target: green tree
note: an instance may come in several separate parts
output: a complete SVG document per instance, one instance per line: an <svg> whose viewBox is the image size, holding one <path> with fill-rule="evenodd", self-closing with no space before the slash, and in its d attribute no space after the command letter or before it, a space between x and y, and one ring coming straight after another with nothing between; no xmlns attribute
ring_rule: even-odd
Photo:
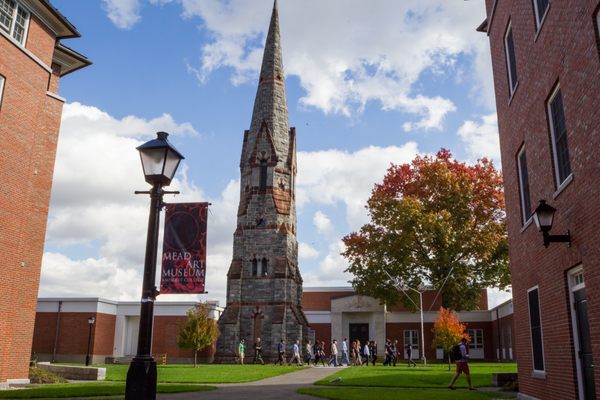
<svg viewBox="0 0 600 400"><path fill-rule="evenodd" d="M371 222L343 238L347 250L342 254L349 262L348 272L354 275L352 283L357 292L375 297L389 305L401 301L414 311L414 304L394 288L385 271L406 285L415 288L431 285L441 291L442 306L460 310L478 309L480 290L489 287L506 288L510 282L504 200L501 175L486 158L472 165L455 161L449 151L442 149L434 156L416 157L410 164L392 165L381 184L376 184L366 206Z"/></svg>
<svg viewBox="0 0 600 400"><path fill-rule="evenodd" d="M438 317L434 323L433 334L434 332L434 347L441 347L447 356L448 362L448 370L451 369L450 353L454 345L456 345L463 337L470 341L470 337L465 333L466 325L461 323L460 322L456 313L452 310L441 307L438 313Z"/></svg>
<svg viewBox="0 0 600 400"><path fill-rule="evenodd" d="M198 352L211 345L217 339L219 332L217 322L209 317L210 309L206 303L199 303L188 311L186 322L182 325L179 333L177 339L178 346L183 349L190 349L194 350L194 367L197 367L197 356Z"/></svg>

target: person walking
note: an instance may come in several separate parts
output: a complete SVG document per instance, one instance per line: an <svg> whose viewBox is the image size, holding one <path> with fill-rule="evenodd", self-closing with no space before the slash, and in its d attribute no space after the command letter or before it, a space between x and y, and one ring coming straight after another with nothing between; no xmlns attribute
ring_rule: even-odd
<svg viewBox="0 0 600 400"><path fill-rule="evenodd" d="M300 354L300 351L299 340L295 340L297 341L293 344L292 350L293 352L293 356L290 362L290 365L296 362L298 366L303 366Z"/></svg>
<svg viewBox="0 0 600 400"><path fill-rule="evenodd" d="M398 359L398 340L394 340L391 345L391 354L393 366L395 367Z"/></svg>
<svg viewBox="0 0 600 400"><path fill-rule="evenodd" d="M383 366L391 366L392 353L391 348L391 341L388 339L386 339L385 346L385 360L383 364Z"/></svg>
<svg viewBox="0 0 600 400"><path fill-rule="evenodd" d="M308 340L305 347L305 363L309 365L310 366L311 361L313 358L313 347L310 340Z"/></svg>
<svg viewBox="0 0 600 400"><path fill-rule="evenodd" d="M416 367L416 363L412 360L412 347L409 343L406 347L406 351L408 367L412 366L411 365L411 364L415 367Z"/></svg>
<svg viewBox="0 0 600 400"><path fill-rule="evenodd" d="M372 365L375 366L377 358L377 342L372 340L369 351L370 350Z"/></svg>
<svg viewBox="0 0 600 400"><path fill-rule="evenodd" d="M456 371L448 387L450 390L455 390L454 384L462 372L464 374L467 381L469 390L476 390L473 386L471 380L469 367L468 362L469 357L467 347L467 338L462 338L460 343L458 344L458 348L453 350L456 366Z"/></svg>
<svg viewBox="0 0 600 400"><path fill-rule="evenodd" d="M331 346L331 357L329 363L328 361L328 365L332 365L335 367L339 366L338 361L338 355L337 340L333 339Z"/></svg>
<svg viewBox="0 0 600 400"><path fill-rule="evenodd" d="M259 361L261 365L264 365L264 362L262 358L262 346L261 339L262 338L258 337L255 342L254 345L254 359L252 363L257 364Z"/></svg>
<svg viewBox="0 0 600 400"><path fill-rule="evenodd" d="M350 361L348 355L349 348L348 347L347 338L344 338L342 344L342 356L340 364L342 365L345 363L346 365L350 365Z"/></svg>
<svg viewBox="0 0 600 400"><path fill-rule="evenodd" d="M278 355L278 359L275 363L276 366L278 364L282 365L286 364L285 355L285 344L283 339L281 339L277 346Z"/></svg>
<svg viewBox="0 0 600 400"><path fill-rule="evenodd" d="M370 354L370 350L369 346L370 342L369 343L368 339L364 346L363 351L363 355L364 359L363 360L363 364L364 366L368 366L369 364Z"/></svg>
<svg viewBox="0 0 600 400"><path fill-rule="evenodd" d="M361 344L360 340L357 339L354 345L355 360L355 364L353 365L360 366L362 365L361 348Z"/></svg>
<svg viewBox="0 0 600 400"><path fill-rule="evenodd" d="M242 338L238 346L238 355L240 364L242 365L244 364L245 346L245 340L243 339Z"/></svg>

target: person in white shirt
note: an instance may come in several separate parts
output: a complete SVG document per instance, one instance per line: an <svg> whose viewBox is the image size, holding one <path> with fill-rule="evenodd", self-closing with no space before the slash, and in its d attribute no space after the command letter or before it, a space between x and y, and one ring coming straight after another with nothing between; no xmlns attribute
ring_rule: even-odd
<svg viewBox="0 0 600 400"><path fill-rule="evenodd" d="M332 342L331 347L331 356L330 360L328 364L329 365L334 364L332 365L336 367L339 366L337 356L338 358L337 340L334 339Z"/></svg>
<svg viewBox="0 0 600 400"><path fill-rule="evenodd" d="M342 357L340 363L342 366L345 362L346 366L350 364L348 354L348 349L347 338L344 338L342 344Z"/></svg>
<svg viewBox="0 0 600 400"><path fill-rule="evenodd" d="M303 365L301 360L300 353L299 340L295 340L297 341L293 344L293 356L291 362L290 360L290 365L296 361L297 365L301 366L302 365Z"/></svg>
<svg viewBox="0 0 600 400"><path fill-rule="evenodd" d="M367 341L364 346L363 351L364 361L363 365L368 366L370 357L369 341Z"/></svg>

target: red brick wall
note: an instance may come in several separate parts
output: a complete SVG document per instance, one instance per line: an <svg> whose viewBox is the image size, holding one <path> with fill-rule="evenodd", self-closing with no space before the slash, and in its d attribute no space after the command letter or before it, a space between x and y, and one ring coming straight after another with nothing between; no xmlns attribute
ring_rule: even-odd
<svg viewBox="0 0 600 400"><path fill-rule="evenodd" d="M518 356L519 382L520 390L527 395L547 399L577 399L575 355L568 300L567 270L582 262L587 289L589 320L595 361L600 360L600 248L597 241L600 216L597 200L600 196L600 175L598 168L600 157L600 58L594 24L594 13L599 4L598 0L584 0L576 2L552 1L541 30L536 32L531 0L514 0L498 1L493 21L489 19L493 0L487 0L489 35L492 57L508 221L509 247L513 288L515 332L515 349ZM534 209L539 199L544 199L557 209L552 233L561 234L570 229L572 237L572 248L562 243L553 243L547 249L542 246L542 237L533 224L523 228L520 213L516 155L523 143L526 149L531 200ZM546 109L546 101L558 81L561 87L573 180L562 192L556 194ZM539 286L546 377L533 377L527 289ZM503 38L509 19L512 23L518 78L518 86L511 100L509 95ZM600 370L596 369L596 392L600 394Z"/></svg>
<svg viewBox="0 0 600 400"><path fill-rule="evenodd" d="M355 295L353 292L303 292L302 303L302 307L304 311L331 311L331 300L333 299L346 297Z"/></svg>
<svg viewBox="0 0 600 400"><path fill-rule="evenodd" d="M57 140L62 108L62 103L46 95L50 74L4 37L0 37L0 72L6 79L3 99L0 111L0 158L2 162L2 189L0 193L0 252L2 259L0 266L3 272L3 278L0 282L0 338L0 382L10 379L22 379L27 377L31 349L40 272ZM26 47L50 66L55 39L35 18L31 18Z"/></svg>
<svg viewBox="0 0 600 400"><path fill-rule="evenodd" d="M90 354L110 357L113 353L116 317L112 315L99 313L82 313L62 312L60 318L59 335L56 348L57 354L57 361L61 361L61 356L68 355L86 355L89 331L88 318L92 316L96 317L96 321L92 328L92 340ZM57 313L36 313L35 328L33 339L32 351L39 355L52 355L54 348L56 332Z"/></svg>

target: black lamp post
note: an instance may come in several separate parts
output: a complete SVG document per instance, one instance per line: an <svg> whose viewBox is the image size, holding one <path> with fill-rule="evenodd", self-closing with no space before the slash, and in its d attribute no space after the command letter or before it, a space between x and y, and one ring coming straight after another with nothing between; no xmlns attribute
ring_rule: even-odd
<svg viewBox="0 0 600 400"><path fill-rule="evenodd" d="M532 215L535 223L539 231L541 231L543 235L543 243L545 247L548 247L551 242L567 242L571 247L571 241L570 232L568 229L566 234L562 235L550 235L549 232L551 230L553 223L553 219L556 209L550 205L546 204L545 200L540 200L538 207L534 211Z"/></svg>
<svg viewBox="0 0 600 400"><path fill-rule="evenodd" d="M86 357L85 365L89 367L90 361L90 354L91 344L92 328L96 320L97 319L93 316L92 316L88 318L89 329L88 336L88 341Z"/></svg>
<svg viewBox="0 0 600 400"><path fill-rule="evenodd" d="M161 187L169 185L183 157L167 140L168 134L164 132L158 132L156 138L138 147L146 182L152 185L152 189L148 191L136 191L135 194L149 194L151 199L147 235L141 303L140 319L137 352L130 365L127 376L125 399L130 400L155 400L157 378L156 363L151 353L153 321L153 307L158 291L155 285L158 239L160 212L163 206L162 199L164 193L179 193L177 192L166 192Z"/></svg>

